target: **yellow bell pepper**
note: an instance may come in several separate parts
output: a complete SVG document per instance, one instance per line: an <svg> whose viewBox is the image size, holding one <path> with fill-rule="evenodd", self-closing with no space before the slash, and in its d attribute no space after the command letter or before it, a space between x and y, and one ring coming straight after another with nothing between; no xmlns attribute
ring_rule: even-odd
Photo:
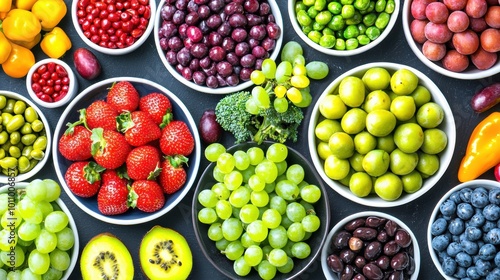
<svg viewBox="0 0 500 280"><path fill-rule="evenodd" d="M9 12L7 11L11 10L12 5L12 1L10 0L0 0L0 12Z"/></svg>
<svg viewBox="0 0 500 280"><path fill-rule="evenodd" d="M35 63L35 57L31 50L29 49L13 43L11 43L12 49L8 58L2 65L2 68L5 74L13 78L21 78L27 75L29 70Z"/></svg>
<svg viewBox="0 0 500 280"><path fill-rule="evenodd" d="M7 60L9 56L12 49L12 47L9 41L1 31L0 32L0 64L1 64Z"/></svg>
<svg viewBox="0 0 500 280"><path fill-rule="evenodd" d="M28 42L24 41L11 41L14 43L29 49L31 49L38 44L41 40L41 33L38 33L33 40Z"/></svg>
<svg viewBox="0 0 500 280"><path fill-rule="evenodd" d="M41 32L41 26L40 21L32 12L21 9L16 8L9 11L6 17L2 23L2 28L5 35L9 40L14 41L21 41L30 42L35 38L37 34Z"/></svg>
<svg viewBox="0 0 500 280"><path fill-rule="evenodd" d="M59 58L64 55L66 51L70 49L72 45L70 39L64 31L64 30L56 26L49 32L45 34L41 42L40 41L40 46L43 52L47 55L52 58Z"/></svg>
<svg viewBox="0 0 500 280"><path fill-rule="evenodd" d="M475 179L496 165L500 162L500 112L493 112L478 124L474 129L470 137L465 154L461 162L458 173L458 178L461 183Z"/></svg>
<svg viewBox="0 0 500 280"><path fill-rule="evenodd" d="M59 23L65 15L67 11L66 3L62 0L39 0L33 4L31 11L34 15L41 21L42 29L46 31L49 31L59 24Z"/></svg>
<svg viewBox="0 0 500 280"><path fill-rule="evenodd" d="M15 2L15 6L18 8L26 10L31 10L32 7L37 0L16 0Z"/></svg>

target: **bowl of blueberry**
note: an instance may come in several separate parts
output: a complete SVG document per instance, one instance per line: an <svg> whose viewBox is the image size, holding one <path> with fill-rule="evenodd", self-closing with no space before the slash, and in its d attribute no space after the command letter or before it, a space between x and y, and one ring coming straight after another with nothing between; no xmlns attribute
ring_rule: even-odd
<svg viewBox="0 0 500 280"><path fill-rule="evenodd" d="M155 20L154 33L155 45L161 60L171 75L186 86L197 91L215 94L225 94L242 90L252 85L250 75L253 70L260 69L262 61L269 57L275 60L279 54L283 39L282 29L283 23L282 17L276 1L256 0L235 1L213 0L186 0L180 1L162 0L159 4Z"/></svg>
<svg viewBox="0 0 500 280"><path fill-rule="evenodd" d="M499 249L500 241L500 183L492 180L478 179L462 183L448 191L439 201L433 211L429 223L427 237L431 257L438 270L445 279L500 279L500 253Z"/></svg>

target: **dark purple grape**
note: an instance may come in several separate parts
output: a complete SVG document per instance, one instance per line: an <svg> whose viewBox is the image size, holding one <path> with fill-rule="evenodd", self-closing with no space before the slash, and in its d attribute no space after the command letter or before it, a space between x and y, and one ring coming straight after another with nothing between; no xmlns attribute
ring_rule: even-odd
<svg viewBox="0 0 500 280"><path fill-rule="evenodd" d="M260 41L252 38L249 38L247 41L251 49L253 49L255 47L260 45Z"/></svg>
<svg viewBox="0 0 500 280"><path fill-rule="evenodd" d="M213 46L209 51L209 56L211 60L217 62L221 61L226 57L226 53L224 49L222 47L218 46Z"/></svg>
<svg viewBox="0 0 500 280"><path fill-rule="evenodd" d="M172 18L172 22L177 25L184 23L185 16L185 12L180 10L176 10Z"/></svg>
<svg viewBox="0 0 500 280"><path fill-rule="evenodd" d="M207 4L208 2L208 0L193 0L194 2L195 3L199 5Z"/></svg>
<svg viewBox="0 0 500 280"><path fill-rule="evenodd" d="M199 24L198 26L204 35L208 34L211 30L207 25L206 21L204 20L202 20Z"/></svg>
<svg viewBox="0 0 500 280"><path fill-rule="evenodd" d="M228 21L231 26L231 27L235 28L240 27L244 27L246 26L248 21L246 16L240 13L235 13L230 16Z"/></svg>
<svg viewBox="0 0 500 280"><path fill-rule="evenodd" d="M215 62L211 62L210 66L207 68L203 68L203 70L207 76L213 76L217 73L216 68L216 64Z"/></svg>
<svg viewBox="0 0 500 280"><path fill-rule="evenodd" d="M267 55L267 51L261 46L257 46L252 49L252 55L253 55L257 58L263 58Z"/></svg>
<svg viewBox="0 0 500 280"><path fill-rule="evenodd" d="M224 13L229 16L233 14L238 13L242 14L244 11L243 7L241 4L234 2L229 2L224 8Z"/></svg>
<svg viewBox="0 0 500 280"><path fill-rule="evenodd" d="M223 9L225 2L224 4L224 0L211 0L208 4L208 5L213 12L218 13Z"/></svg>
<svg viewBox="0 0 500 280"><path fill-rule="evenodd" d="M173 36L177 34L177 28L175 24L171 22L168 22L164 21L159 31L159 36L164 38L168 39Z"/></svg>
<svg viewBox="0 0 500 280"><path fill-rule="evenodd" d="M265 2L264 2L260 4L259 11L259 15L264 16L265 16L271 13L271 8L269 4Z"/></svg>
<svg viewBox="0 0 500 280"><path fill-rule="evenodd" d="M160 48L164 51L165 51L169 50L168 41L166 38L160 38L159 41Z"/></svg>
<svg viewBox="0 0 500 280"><path fill-rule="evenodd" d="M199 23L200 18L197 12L191 12L187 14L185 18L185 23L189 25L195 25Z"/></svg>
<svg viewBox="0 0 500 280"><path fill-rule="evenodd" d="M216 29L221 25L223 21L220 16L221 15L216 14L212 14L211 17L210 15L206 21L207 26L212 29Z"/></svg>
<svg viewBox="0 0 500 280"><path fill-rule="evenodd" d="M200 119L199 126L200 135L202 140L207 144L213 143L219 141L222 135L223 130L219 123L217 123L216 118L215 112L213 109L209 109L204 111Z"/></svg>
<svg viewBox="0 0 500 280"><path fill-rule="evenodd" d="M203 35L201 31L198 27L194 26L189 26L186 31L186 34L189 39L194 43L196 43L201 41L203 37Z"/></svg>
<svg viewBox="0 0 500 280"><path fill-rule="evenodd" d="M234 52L230 52L226 54L226 59L231 65L235 66L240 65L240 59Z"/></svg>
<svg viewBox="0 0 500 280"><path fill-rule="evenodd" d="M225 78L225 80L227 84L227 85L231 86L235 86L239 84L239 79L237 74L234 73Z"/></svg>
<svg viewBox="0 0 500 280"><path fill-rule="evenodd" d="M199 64L202 69L206 69L210 68L210 67L212 63L211 59L207 56L206 56L201 59L200 58Z"/></svg>
<svg viewBox="0 0 500 280"><path fill-rule="evenodd" d="M276 22L275 19L275 18L273 14L269 14L271 15L268 15L266 21L268 23L272 23L270 22L274 23Z"/></svg>
<svg viewBox="0 0 500 280"><path fill-rule="evenodd" d="M192 78L192 70L188 67L184 67L181 71L182 76L186 79L189 80L193 79Z"/></svg>
<svg viewBox="0 0 500 280"><path fill-rule="evenodd" d="M245 41L247 37L247 33L248 33L245 29L241 28L235 28L231 33L231 38L237 42L241 42Z"/></svg>
<svg viewBox="0 0 500 280"><path fill-rule="evenodd" d="M261 40L265 38L267 34L266 33L266 26L261 24L259 25L252 26L248 34L249 37L260 41Z"/></svg>
<svg viewBox="0 0 500 280"><path fill-rule="evenodd" d="M183 42L184 48L188 49L189 51L194 43L190 38L186 37L187 38L184 38Z"/></svg>
<svg viewBox="0 0 500 280"><path fill-rule="evenodd" d="M240 65L234 66L233 64L233 70L234 74L236 74L239 78L239 75L241 71L242 67Z"/></svg>
<svg viewBox="0 0 500 280"><path fill-rule="evenodd" d="M186 0L179 0L175 1L175 7L179 10L185 10L187 7L188 1Z"/></svg>
<svg viewBox="0 0 500 280"><path fill-rule="evenodd" d="M263 22L263 18L260 16L253 14L248 14L246 15L247 19L247 25L250 27L261 24Z"/></svg>
<svg viewBox="0 0 500 280"><path fill-rule="evenodd" d="M183 48L178 52L177 53L177 61L180 65L184 66L188 66L190 62L191 58L191 55L188 49L187 48Z"/></svg>
<svg viewBox="0 0 500 280"><path fill-rule="evenodd" d="M217 32L223 36L229 36L231 34L232 30L232 28L228 22L224 22L217 28Z"/></svg>
<svg viewBox="0 0 500 280"><path fill-rule="evenodd" d="M204 85L206 80L206 75L201 71L195 71L192 76L193 82L194 82L198 85Z"/></svg>
<svg viewBox="0 0 500 280"><path fill-rule="evenodd" d="M199 59L195 58L196 59L192 59L189 65L189 68L193 71L195 71L200 70Z"/></svg>
<svg viewBox="0 0 500 280"><path fill-rule="evenodd" d="M261 70L262 66L262 63L264 59L263 58L259 58L257 59L256 59L254 67L254 69Z"/></svg>
<svg viewBox="0 0 500 280"><path fill-rule="evenodd" d="M182 75L182 71L185 67L179 64L175 65L175 68L178 73Z"/></svg>
<svg viewBox="0 0 500 280"><path fill-rule="evenodd" d="M265 50L269 52L275 49L276 44L276 40L272 39L268 37L267 37L262 40L261 45Z"/></svg>
<svg viewBox="0 0 500 280"><path fill-rule="evenodd" d="M216 69L218 74L223 77L227 77L233 73L233 68L231 64L229 62L225 61L221 61L216 64Z"/></svg>
<svg viewBox="0 0 500 280"><path fill-rule="evenodd" d="M173 51L167 51L165 55L167 62L168 63L173 66L177 64L177 53Z"/></svg>
<svg viewBox="0 0 500 280"><path fill-rule="evenodd" d="M201 20L202 19L206 19L211 15L210 8L208 6L204 5L200 5L198 9L198 14Z"/></svg>
<svg viewBox="0 0 500 280"><path fill-rule="evenodd" d="M208 76L206 79L206 83L207 87L212 88L217 88L219 86L218 81L216 77L212 75L213 76Z"/></svg>
<svg viewBox="0 0 500 280"><path fill-rule="evenodd" d="M219 86L226 86L227 84L226 80L223 78L225 77L223 77L218 74L216 74L216 76L218 83Z"/></svg>
<svg viewBox="0 0 500 280"><path fill-rule="evenodd" d="M193 13L198 13L199 5L197 4L193 1L189 1L186 8L188 12L192 13L195 12Z"/></svg>
<svg viewBox="0 0 500 280"><path fill-rule="evenodd" d="M174 6L170 5L164 5L161 10L160 12L161 16L162 19L166 21L171 21L176 10L176 9Z"/></svg>
<svg viewBox="0 0 500 280"><path fill-rule="evenodd" d="M228 37L224 37L222 41L221 47L222 46L226 52L233 51L235 48L236 43L235 42L232 38Z"/></svg>
<svg viewBox="0 0 500 280"><path fill-rule="evenodd" d="M212 46L218 46L222 45L223 39L223 38L219 33L215 32L211 32L208 36L208 43Z"/></svg>
<svg viewBox="0 0 500 280"><path fill-rule="evenodd" d="M208 53L208 49L205 44L200 43L196 43L195 45L194 43L190 49L191 54L196 58L201 58L205 57Z"/></svg>
<svg viewBox="0 0 500 280"><path fill-rule="evenodd" d="M178 28L178 33L181 39L185 39L187 37L186 32L188 27L189 27L188 25L184 23L185 24L181 24Z"/></svg>
<svg viewBox="0 0 500 280"><path fill-rule="evenodd" d="M246 11L250 13L254 13L258 11L260 6L258 0L246 0L243 5L243 6L245 10Z"/></svg>
<svg viewBox="0 0 500 280"><path fill-rule="evenodd" d="M266 25L266 27L267 33L270 39L275 39L275 40L279 38L281 34L281 29L275 22L271 22Z"/></svg>
<svg viewBox="0 0 500 280"><path fill-rule="evenodd" d="M242 68L239 75L241 80L246 81L250 80L250 76L252 71L254 70L250 68Z"/></svg>
<svg viewBox="0 0 500 280"><path fill-rule="evenodd" d="M249 68L254 66L256 58L251 54L247 54L240 58L240 64L244 67Z"/></svg>
<svg viewBox="0 0 500 280"><path fill-rule="evenodd" d="M240 57L241 57L249 53L250 53L250 47L248 43L244 42L239 42L241 43L237 43L235 47L235 54Z"/></svg>
<svg viewBox="0 0 500 280"><path fill-rule="evenodd" d="M172 37L169 39L168 40L167 45L168 43L168 48L172 50L173 51L178 52L183 46L183 42L179 37L175 36L176 37Z"/></svg>

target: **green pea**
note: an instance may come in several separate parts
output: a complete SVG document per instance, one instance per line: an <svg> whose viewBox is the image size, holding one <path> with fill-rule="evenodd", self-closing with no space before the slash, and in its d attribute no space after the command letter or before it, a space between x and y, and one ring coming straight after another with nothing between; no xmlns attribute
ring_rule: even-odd
<svg viewBox="0 0 500 280"><path fill-rule="evenodd" d="M372 12L372 13L367 14L363 17L362 21L366 26L370 26L374 25L377 18L377 14Z"/></svg>
<svg viewBox="0 0 500 280"><path fill-rule="evenodd" d="M31 163L29 159L28 158L24 156L20 156L18 160L18 168L20 173L25 173L32 169L30 167Z"/></svg>
<svg viewBox="0 0 500 280"><path fill-rule="evenodd" d="M355 11L354 15L351 18L347 19L346 20L346 24L349 25L355 25L361 23L363 17L359 11Z"/></svg>
<svg viewBox="0 0 500 280"><path fill-rule="evenodd" d="M331 29L327 27L326 27L322 30L322 34L325 35L334 35L334 31Z"/></svg>
<svg viewBox="0 0 500 280"><path fill-rule="evenodd" d="M311 6L314 5L315 0L303 0L303 4L307 6Z"/></svg>
<svg viewBox="0 0 500 280"><path fill-rule="evenodd" d="M385 10L386 5L387 1L385 0L377 0L375 4L375 11L379 13Z"/></svg>
<svg viewBox="0 0 500 280"><path fill-rule="evenodd" d="M320 11L316 17L315 16L315 21L323 25L327 25L330 21L332 17L332 13L328 11Z"/></svg>
<svg viewBox="0 0 500 280"><path fill-rule="evenodd" d="M326 0L316 0L314 3L314 7L317 11L321 11L325 8L327 4L326 5Z"/></svg>
<svg viewBox="0 0 500 280"><path fill-rule="evenodd" d="M377 27L373 26L369 26L371 27L368 27L365 33L372 42L380 36L380 31Z"/></svg>
<svg viewBox="0 0 500 280"><path fill-rule="evenodd" d="M1 133L0 131L0 145L2 145L6 143L7 143L7 142L9 139L9 135L6 131L2 131Z"/></svg>
<svg viewBox="0 0 500 280"><path fill-rule="evenodd" d="M14 107L16 100L14 99L7 99L7 101L6 105L2 110L2 112L6 112L12 114L13 112Z"/></svg>
<svg viewBox="0 0 500 280"><path fill-rule="evenodd" d="M47 137L45 136L40 136L34 141L33 145L33 149L36 150L45 150L47 146Z"/></svg>
<svg viewBox="0 0 500 280"><path fill-rule="evenodd" d="M6 126L6 125L10 120L13 116L11 113L4 112L1 114L2 120L2 125L5 126Z"/></svg>
<svg viewBox="0 0 500 280"><path fill-rule="evenodd" d="M324 47L327 48L333 48L335 44L335 37L332 35L323 35L320 39L319 44Z"/></svg>
<svg viewBox="0 0 500 280"><path fill-rule="evenodd" d="M4 158L6 155L6 154L5 150L1 149L0 150L0 159Z"/></svg>
<svg viewBox="0 0 500 280"><path fill-rule="evenodd" d="M355 0L354 5L355 8L359 10L365 10L369 7L370 1L371 0Z"/></svg>
<svg viewBox="0 0 500 280"><path fill-rule="evenodd" d="M307 34L313 30L312 28L312 24L311 24L307 26L302 26L301 28L303 33L307 35Z"/></svg>
<svg viewBox="0 0 500 280"><path fill-rule="evenodd" d="M33 134L27 134L22 136L21 139L21 143L22 143L27 146L33 145L33 144L37 139L37 135Z"/></svg>
<svg viewBox="0 0 500 280"><path fill-rule="evenodd" d="M349 5L353 4L354 0L340 0L340 3L343 5Z"/></svg>
<svg viewBox="0 0 500 280"><path fill-rule="evenodd" d="M38 119L34 121L31 124L32 130L35 132L39 132L43 130L44 129L44 125L42 121Z"/></svg>
<svg viewBox="0 0 500 280"><path fill-rule="evenodd" d="M15 131L20 129L25 123L25 121L23 115L15 115L9 120L5 127L7 131L7 132L11 133Z"/></svg>
<svg viewBox="0 0 500 280"><path fill-rule="evenodd" d="M30 156L34 159L41 160L44 156L44 152L42 150L34 149L30 152Z"/></svg>
<svg viewBox="0 0 500 280"><path fill-rule="evenodd" d="M14 146L11 146L8 151L10 156L15 158L19 158L21 155L21 151L18 147Z"/></svg>
<svg viewBox="0 0 500 280"><path fill-rule="evenodd" d="M25 135L27 134L31 134L33 131L31 127L31 124L27 122L26 122L20 130L21 134Z"/></svg>
<svg viewBox="0 0 500 280"><path fill-rule="evenodd" d="M351 38L346 40L346 50L353 50L357 48L358 48L359 44L359 43L356 38Z"/></svg>
<svg viewBox="0 0 500 280"><path fill-rule="evenodd" d="M320 40L323 35L322 34L322 33L316 30L314 30L310 32L307 35L307 37L313 41L313 42L318 43L319 43Z"/></svg>
<svg viewBox="0 0 500 280"><path fill-rule="evenodd" d="M297 20L301 26L307 26L311 24L312 24L312 20L309 16L305 10L302 10L297 13Z"/></svg>
<svg viewBox="0 0 500 280"><path fill-rule="evenodd" d="M357 25L357 28L359 32L359 35L364 35L366 31L367 27L363 24L361 23Z"/></svg>
<svg viewBox="0 0 500 280"><path fill-rule="evenodd" d="M328 11L330 11L332 14L337 15L341 14L342 6L343 5L338 2L330 2L327 7Z"/></svg>
<svg viewBox="0 0 500 280"><path fill-rule="evenodd" d="M5 96L1 95L0 96L0 110L4 109L7 103L7 98Z"/></svg>
<svg viewBox="0 0 500 280"><path fill-rule="evenodd" d="M38 119L38 114L34 108L32 107L28 107L24 112L24 116L27 122L31 123Z"/></svg>
<svg viewBox="0 0 500 280"><path fill-rule="evenodd" d="M357 36L357 39L360 45L365 46L363 45L368 45L371 41L368 37L368 36L364 34Z"/></svg>
<svg viewBox="0 0 500 280"><path fill-rule="evenodd" d="M313 19L318 15L319 11L314 8L314 6L312 6L307 9L307 15L312 19Z"/></svg>
<svg viewBox="0 0 500 280"><path fill-rule="evenodd" d="M383 12L379 14L376 21L375 22L375 26L381 30L385 28L389 22L390 18L390 14L386 13L387 12Z"/></svg>
<svg viewBox="0 0 500 280"><path fill-rule="evenodd" d="M349 25L344 31L344 38L347 39L354 38L358 36L359 35L359 31L355 25Z"/></svg>
<svg viewBox="0 0 500 280"><path fill-rule="evenodd" d="M15 131L11 133L9 137L10 139L10 143L13 145L17 145L21 140L21 133L19 131Z"/></svg>
<svg viewBox="0 0 500 280"><path fill-rule="evenodd" d="M5 157L1 159L0 160L0 166L4 169L15 169L17 166L18 161L17 158L11 157Z"/></svg>
<svg viewBox="0 0 500 280"><path fill-rule="evenodd" d="M313 30L320 31L324 29L325 25L323 25L315 21L312 26Z"/></svg>
<svg viewBox="0 0 500 280"><path fill-rule="evenodd" d="M367 13L373 12L375 10L375 6L376 4L374 0L371 0L369 6L364 12Z"/></svg>
<svg viewBox="0 0 500 280"><path fill-rule="evenodd" d="M331 22L326 26L334 31L336 31L343 30L345 26L345 22L344 18L340 15L335 15L337 16L333 16Z"/></svg>
<svg viewBox="0 0 500 280"><path fill-rule="evenodd" d="M31 152L33 149L33 147L31 146L26 146L22 149L21 153L23 157L24 156L30 159L31 159Z"/></svg>
<svg viewBox="0 0 500 280"><path fill-rule="evenodd" d="M337 38L336 41L334 48L337 50L345 50L346 48L345 40L341 38Z"/></svg>
<svg viewBox="0 0 500 280"><path fill-rule="evenodd" d="M14 105L13 112L16 114L23 114L27 106L25 102L21 100L17 100Z"/></svg>
<svg viewBox="0 0 500 280"><path fill-rule="evenodd" d="M386 7L384 11L389 14L392 14L394 12L395 8L395 1L393 0L388 0L386 6Z"/></svg>
<svg viewBox="0 0 500 280"><path fill-rule="evenodd" d="M335 36L336 38L340 38L345 39L343 36L343 30L340 30L335 32Z"/></svg>
<svg viewBox="0 0 500 280"><path fill-rule="evenodd" d="M344 19L347 19L353 17L355 13L355 9L353 5L345 5L342 7L342 11L341 14Z"/></svg>
<svg viewBox="0 0 500 280"><path fill-rule="evenodd" d="M303 1L297 1L295 5L295 12L297 13L301 10L305 10L307 9L307 5L305 5Z"/></svg>

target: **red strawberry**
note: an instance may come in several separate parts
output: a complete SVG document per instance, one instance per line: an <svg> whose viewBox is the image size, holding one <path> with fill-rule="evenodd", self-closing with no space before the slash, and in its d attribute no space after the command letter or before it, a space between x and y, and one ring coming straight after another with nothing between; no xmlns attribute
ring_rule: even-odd
<svg viewBox="0 0 500 280"><path fill-rule="evenodd" d="M134 208L136 207L140 210L146 212L154 212L160 209L164 206L165 202L165 196L162 189L156 181L146 180L138 180L133 182L131 188L129 198L129 205Z"/></svg>
<svg viewBox="0 0 500 280"><path fill-rule="evenodd" d="M111 105L106 102L102 100L96 100L87 107L84 112L87 125L89 129L98 128L102 128L108 130L117 130L116 119L118 113Z"/></svg>
<svg viewBox="0 0 500 280"><path fill-rule="evenodd" d="M171 194L177 191L183 186L186 181L187 175L183 165L188 163L188 158L181 156L166 156L164 161L163 159L160 166L161 168L160 174L158 178L159 183L163 189L166 194Z"/></svg>
<svg viewBox="0 0 500 280"><path fill-rule="evenodd" d="M142 146L152 141L159 139L161 135L161 130L158 125L156 125L148 115L147 113L140 111L135 111L133 112L127 112L123 113L117 118L118 128L120 132L124 133L126 140L133 146Z"/></svg>
<svg viewBox="0 0 500 280"><path fill-rule="evenodd" d="M94 162L90 161L78 161L71 164L68 168L65 174L65 181L72 193L80 197L91 197L97 194L99 190L101 183L101 177L100 173L105 169Z"/></svg>
<svg viewBox="0 0 500 280"><path fill-rule="evenodd" d="M153 92L141 97L139 104L139 110L143 111L149 114L155 123L161 127L165 126L165 124L171 121L173 116L172 115L172 106L170 101L168 97L161 93Z"/></svg>
<svg viewBox="0 0 500 280"><path fill-rule="evenodd" d="M140 95L133 85L127 81L120 81L113 84L109 90L106 101L112 106L113 106L118 113L123 113L121 112L127 111L131 112L136 110L139 106Z"/></svg>
<svg viewBox="0 0 500 280"><path fill-rule="evenodd" d="M89 159L92 157L91 150L91 146L92 142L91 137L91 131L86 128L82 125L78 125L74 126L70 125L70 126L59 140L58 147L59 151L63 157L69 160L74 161L81 161Z"/></svg>
<svg viewBox="0 0 500 280"><path fill-rule="evenodd" d="M160 138L160 148L163 153L168 156L178 155L189 156L193 150L195 145L194 138L186 123L182 121L178 120L174 120L162 129L162 134Z"/></svg>
<svg viewBox="0 0 500 280"><path fill-rule="evenodd" d="M130 178L134 180L154 180L158 175L160 171L159 167L160 163L160 155L159 151L155 148L151 146L142 146L131 149L132 150L128 155L126 162L127 173Z"/></svg>
<svg viewBox="0 0 500 280"><path fill-rule="evenodd" d="M106 170L102 175L102 181L100 189L97 196L97 202L98 208L101 213L105 215L116 215L121 214L127 211L129 207L128 202L128 196L129 192L128 183L127 179L123 178L116 170Z"/></svg>
<svg viewBox="0 0 500 280"><path fill-rule="evenodd" d="M124 164L129 153L131 149L131 147L122 134L116 131L108 130L104 130L101 128L96 128L92 130L92 154L96 162L100 165L107 169L115 169L119 167Z"/></svg>

